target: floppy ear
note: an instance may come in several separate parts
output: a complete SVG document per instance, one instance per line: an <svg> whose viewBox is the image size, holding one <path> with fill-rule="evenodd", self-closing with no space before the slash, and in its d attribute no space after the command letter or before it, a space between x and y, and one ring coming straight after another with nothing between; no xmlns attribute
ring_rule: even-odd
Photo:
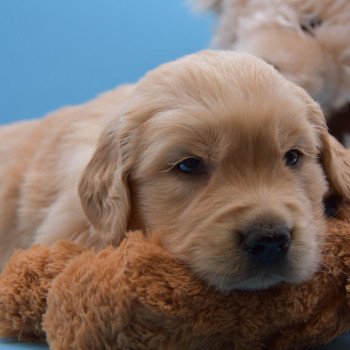
<svg viewBox="0 0 350 350"><path fill-rule="evenodd" d="M327 177L329 182L331 191L339 196L344 199L349 200L350 198L350 150L346 149L332 136L328 133L322 137L323 148L322 151L322 163Z"/></svg>
<svg viewBox="0 0 350 350"><path fill-rule="evenodd" d="M307 100L307 104L309 113L309 119L315 127L320 139L321 144L320 148L320 160L329 183L330 189L330 194L334 195L339 198L346 200L350 200L350 150L345 149L333 136L329 134L325 119L320 107L303 91L304 99Z"/></svg>
<svg viewBox="0 0 350 350"><path fill-rule="evenodd" d="M109 244L118 245L122 239L127 228L130 212L130 196L127 176L131 166L131 160L123 153L123 147L126 141L127 135L123 135L121 131L111 124L104 131L100 137L95 151L91 159L83 172L79 185L78 190L84 211L93 226L102 237L103 241Z"/></svg>

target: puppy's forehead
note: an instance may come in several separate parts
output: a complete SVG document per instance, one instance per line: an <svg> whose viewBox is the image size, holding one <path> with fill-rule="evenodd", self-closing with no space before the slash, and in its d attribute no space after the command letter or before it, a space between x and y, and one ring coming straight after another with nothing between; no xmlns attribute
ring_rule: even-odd
<svg viewBox="0 0 350 350"><path fill-rule="evenodd" d="M286 88L287 82L276 70L262 60L249 54L238 53L230 51L217 51L207 50L163 65L147 74L143 80L139 83L140 90L143 90L143 94L149 97L158 93L158 101L165 104L180 103L200 102L209 104L226 99L232 98L232 95L243 99L253 97L262 99L275 94Z"/></svg>
<svg viewBox="0 0 350 350"><path fill-rule="evenodd" d="M208 50L164 65L147 75L145 79L141 82L139 87L145 103L151 103L157 114L157 122L163 122L159 112L180 111L179 118L181 114L192 115L192 119L185 122L198 122L202 119L208 121L214 118L216 122L224 122L235 117L235 122L256 123L261 119L274 116L277 111L296 115L301 113L304 107L301 101L294 93L294 86L289 82L273 68L262 60L251 55L236 53L228 51L212 51ZM165 114L163 119L167 118L170 114Z"/></svg>
<svg viewBox="0 0 350 350"><path fill-rule="evenodd" d="M185 58L160 67L147 76L142 83L143 95L157 105L156 111L169 111L173 110L184 111L198 119L206 115L215 115L218 120L221 115L225 121L229 116L236 117L236 122L257 122L259 117L263 119L275 115L277 111L281 114L301 114L302 110L305 108L299 98L294 94L293 85L269 65L260 59L250 55L223 51L206 51L199 54L189 56ZM163 119L158 115L158 122Z"/></svg>

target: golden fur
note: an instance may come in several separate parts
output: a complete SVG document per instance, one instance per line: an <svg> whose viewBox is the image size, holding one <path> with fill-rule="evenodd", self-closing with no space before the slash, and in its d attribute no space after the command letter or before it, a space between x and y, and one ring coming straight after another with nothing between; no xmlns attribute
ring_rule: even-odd
<svg viewBox="0 0 350 350"><path fill-rule="evenodd" d="M346 0L272 0L192 0L201 8L214 10L218 17L218 23L212 44L216 48L248 52L262 58L273 65L283 73L286 77L307 90L322 106L327 113L337 110L350 102L350 2Z"/></svg>
<svg viewBox="0 0 350 350"><path fill-rule="evenodd" d="M289 82L268 64L253 56L226 51L205 51L159 67L134 86L122 87L85 105L61 110L42 120L2 128L0 132L1 175L0 200L0 254L3 263L15 248L29 246L34 243L50 244L61 237L99 248L108 243L119 244L127 230L138 229L147 230L160 229L167 233L160 238L166 248L189 265L195 273L212 285L223 290L235 288L264 288L282 281L299 282L309 277L317 269L323 223L322 200L327 190L343 198L350 198L350 157L339 144L328 135L323 115L318 105L300 88ZM291 244L285 262L265 268L253 266L242 249L240 239L245 227L254 222L282 222L292 232ZM175 165L189 157L201 158L205 164L206 172L198 175L181 173ZM286 166L284 158L286 151L297 148L303 155L300 164L293 168Z"/></svg>

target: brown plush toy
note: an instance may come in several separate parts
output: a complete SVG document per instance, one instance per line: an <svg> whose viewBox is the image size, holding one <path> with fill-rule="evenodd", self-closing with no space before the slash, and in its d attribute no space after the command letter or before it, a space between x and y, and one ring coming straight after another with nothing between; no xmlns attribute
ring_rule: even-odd
<svg viewBox="0 0 350 350"><path fill-rule="evenodd" d="M43 340L47 340L52 349L252 349L282 350L307 348L326 343L338 335L350 329L349 291L350 251L350 224L338 221L331 221L323 249L322 263L319 271L312 280L301 285L284 285L265 291L248 292L236 291L225 295L209 288L194 276L184 264L175 259L161 247L156 235L146 238L139 232L130 233L119 248L109 247L99 252L85 251L71 242L60 242L51 247L36 246L26 251L19 251L11 259L0 276L0 335Z"/></svg>

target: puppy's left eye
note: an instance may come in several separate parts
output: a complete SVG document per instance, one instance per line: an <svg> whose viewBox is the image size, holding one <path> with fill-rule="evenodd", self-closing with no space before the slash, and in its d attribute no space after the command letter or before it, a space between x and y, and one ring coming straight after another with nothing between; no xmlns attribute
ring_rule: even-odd
<svg viewBox="0 0 350 350"><path fill-rule="evenodd" d="M206 167L202 159L192 157L194 158L188 158L180 162L176 165L177 169L186 174L197 174L195 175L205 174L207 171Z"/></svg>
<svg viewBox="0 0 350 350"><path fill-rule="evenodd" d="M300 161L301 157L301 153L299 150L295 149L291 149L285 153L284 159L285 163L286 166L293 167L297 165Z"/></svg>

